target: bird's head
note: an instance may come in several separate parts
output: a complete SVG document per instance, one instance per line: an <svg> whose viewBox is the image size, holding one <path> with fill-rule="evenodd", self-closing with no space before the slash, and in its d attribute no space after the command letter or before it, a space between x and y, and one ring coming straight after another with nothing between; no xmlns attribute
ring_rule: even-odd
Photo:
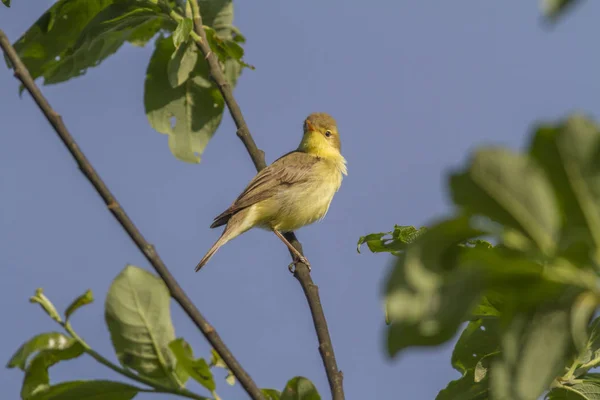
<svg viewBox="0 0 600 400"><path fill-rule="evenodd" d="M338 158L341 154L341 144L336 122L331 116L325 113L313 113L308 116L304 123L304 133L302 141L299 147L299 150L325 158Z"/></svg>

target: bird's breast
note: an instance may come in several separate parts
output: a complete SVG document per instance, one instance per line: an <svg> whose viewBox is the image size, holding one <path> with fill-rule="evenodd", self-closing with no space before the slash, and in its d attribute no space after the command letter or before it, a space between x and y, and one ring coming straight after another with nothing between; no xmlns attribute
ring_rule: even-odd
<svg viewBox="0 0 600 400"><path fill-rule="evenodd" d="M273 228L283 232L292 231L298 229L303 226L313 223L323 218L326 214L333 198L341 184L342 176L339 170L334 166L332 166L327 163L322 164L312 172L306 181L288 186L270 200L268 206L272 208L273 212L269 225Z"/></svg>

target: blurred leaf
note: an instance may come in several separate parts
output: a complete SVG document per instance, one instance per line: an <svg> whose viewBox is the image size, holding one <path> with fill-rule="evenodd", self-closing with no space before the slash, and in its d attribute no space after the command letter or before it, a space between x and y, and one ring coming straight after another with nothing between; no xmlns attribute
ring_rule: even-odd
<svg viewBox="0 0 600 400"><path fill-rule="evenodd" d="M146 77L144 99L147 116L151 126L159 132L169 135L169 146L172 152L178 159L191 163L199 162L200 155L220 124L224 107L224 102L220 93L209 77L207 62L198 62L190 77L183 85L173 88L168 80L168 64L175 49L171 38L159 38L156 42L156 48L149 64Z"/></svg>
<svg viewBox="0 0 600 400"><path fill-rule="evenodd" d="M178 338L170 343L169 347L177 359L178 364L182 366L190 377L191 377L207 389L212 393L216 390L216 385L211 371L204 358L194 359L193 352L188 343L183 338Z"/></svg>
<svg viewBox="0 0 600 400"><path fill-rule="evenodd" d="M81 32L76 42L61 58L60 62L56 64L44 74L46 84L58 83L84 74L88 68L99 65L101 61L114 53L135 33L139 33L138 29L142 26L156 20L162 21L165 17L157 6L150 2L142 1L127 2L117 1L98 13Z"/></svg>
<svg viewBox="0 0 600 400"><path fill-rule="evenodd" d="M555 19L560 16L564 14L568 9L580 1L578 0L542 0L541 3L542 11L545 16L550 19Z"/></svg>
<svg viewBox="0 0 600 400"><path fill-rule="evenodd" d="M52 366L61 361L77 358L84 352L83 346L77 341L70 339L68 345L41 351L34 357L26 368L25 375L21 391L21 395L22 399L26 400L35 396L39 393L48 389L49 385L49 378L48 369Z"/></svg>
<svg viewBox="0 0 600 400"><path fill-rule="evenodd" d="M569 312L562 309L552 309L539 309L532 313L520 315L514 318L506 330L502 333L501 344L502 354L492 364L491 370L490 389L494 398L518 400L535 400L547 389L552 381L564 370L566 362L573 352L573 347L570 335L569 320Z"/></svg>
<svg viewBox="0 0 600 400"><path fill-rule="evenodd" d="M75 299L67 308L65 312L65 318L67 322L70 317L77 309L93 302L94 298L93 299L93 294L91 290L87 290L86 292Z"/></svg>
<svg viewBox="0 0 600 400"><path fill-rule="evenodd" d="M40 305L45 312L54 320L61 323L61 318L58 312L55 307L52 303L43 293L43 289L37 288L34 296L30 297L29 301L32 303L36 303Z"/></svg>
<svg viewBox="0 0 600 400"><path fill-rule="evenodd" d="M211 360L209 366L212 367L217 367L226 369L228 373L226 377L226 382L232 387L235 383L236 379L232 371L228 367L224 361L218 353L213 349L211 349ZM264 389L267 390L269 389Z"/></svg>
<svg viewBox="0 0 600 400"><path fill-rule="evenodd" d="M46 388L35 395L31 400L81 400L85 399L102 400L129 400L135 397L141 389L124 383L112 381L100 380L92 380L90 381L75 381L63 382Z"/></svg>
<svg viewBox="0 0 600 400"><path fill-rule="evenodd" d="M456 399L467 400L483 400L489 398L488 388L489 382L488 368L491 360L500 353L499 338L499 321L493 317L470 322L461 335L454 349L452 356L452 366L461 373L462 377L449 383L438 395L435 400L452 400Z"/></svg>
<svg viewBox="0 0 600 400"><path fill-rule="evenodd" d="M374 253L383 252L392 252L392 253L404 250L408 244L413 242L417 238L425 232L428 228L422 227L418 229L412 226L403 226L395 225L394 230L390 232L375 233L360 237L357 246L357 252L360 252L360 248L362 244L366 243L370 251Z"/></svg>
<svg viewBox="0 0 600 400"><path fill-rule="evenodd" d="M262 393L264 396L266 400L280 400L281 396L281 393L278 391L274 389L261 389Z"/></svg>
<svg viewBox="0 0 600 400"><path fill-rule="evenodd" d="M2 2L6 7L10 7L10 4L11 0L2 0Z"/></svg>
<svg viewBox="0 0 600 400"><path fill-rule="evenodd" d="M591 373L578 378L579 382L572 385L567 385L553 389L548 393L546 398L549 400L600 400L600 374L595 373Z"/></svg>
<svg viewBox="0 0 600 400"><path fill-rule="evenodd" d="M162 384L172 387L179 387L183 384L179 380L175 371L175 359L168 347L169 343L175 339L175 334L170 315L170 296L168 290L162 280L142 269L134 266L128 265L113 281L107 295L105 307L105 317L111 335L111 339L118 358L121 364L136 371L142 375L158 381Z"/></svg>
<svg viewBox="0 0 600 400"><path fill-rule="evenodd" d="M529 157L499 148L477 150L464 172L453 174L450 179L450 186L454 203L472 215L483 215L506 226L516 229L534 241L543 253L550 255L554 252L560 226L559 214L552 187L541 168Z"/></svg>
<svg viewBox="0 0 600 400"><path fill-rule="evenodd" d="M23 344L13 355L7 364L7 368L19 367L22 371L26 369L27 361L31 355L37 352L47 350L64 350L70 348L75 345L76 341L73 339L58 332L50 332L46 333L38 334Z"/></svg>
<svg viewBox="0 0 600 400"><path fill-rule="evenodd" d="M304 377L296 377L288 381L285 388L281 394L280 400L320 400L321 398L312 382Z"/></svg>
<svg viewBox="0 0 600 400"><path fill-rule="evenodd" d="M172 36L175 48L179 48L181 44L187 41L193 28L193 21L189 18L183 18L178 24Z"/></svg>
<svg viewBox="0 0 600 400"><path fill-rule="evenodd" d="M392 356L408 346L426 346L440 344L450 339L471 310L477 303L482 294L483 282L481 274L475 270L457 269L455 263L457 255L460 249L458 245L469 239L479 236L481 232L470 227L468 218L457 218L438 223L429 229L407 248L406 252L396 263L388 279L385 299L391 324L388 329L388 352Z"/></svg>
<svg viewBox="0 0 600 400"><path fill-rule="evenodd" d="M167 72L169 83L172 88L175 88L181 85L187 81L197 62L198 58L198 53L195 44L190 41L186 41L185 43L177 48L172 55L168 63Z"/></svg>
<svg viewBox="0 0 600 400"><path fill-rule="evenodd" d="M544 167L554 186L554 194L558 199L563 210L564 220L563 242L566 242L565 246L580 240L585 242L587 246L600 248L600 132L594 123L580 116L573 116L555 127L547 125L539 127L533 138L530 148L531 155ZM586 250L582 248L579 252Z"/></svg>
<svg viewBox="0 0 600 400"><path fill-rule="evenodd" d="M74 45L85 26L102 10L113 2L113 0L98 0L94 1L84 0L59 0L34 23L29 29L14 45L15 49L28 69L34 79L47 74L56 67L70 48Z"/></svg>

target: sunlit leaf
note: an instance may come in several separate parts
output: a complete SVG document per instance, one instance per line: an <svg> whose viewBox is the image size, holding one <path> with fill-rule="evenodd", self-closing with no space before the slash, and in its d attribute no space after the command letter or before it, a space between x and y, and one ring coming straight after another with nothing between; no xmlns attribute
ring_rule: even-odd
<svg viewBox="0 0 600 400"><path fill-rule="evenodd" d="M320 400L321 398L312 382L304 377L296 377L287 382L286 386L281 394L280 400Z"/></svg>
<svg viewBox="0 0 600 400"><path fill-rule="evenodd" d="M178 365L181 365L189 376L195 380L211 392L215 391L216 385L211 371L206 361L202 358L195 359L191 348L187 342L182 338L178 338L169 344L169 347L175 356L177 360Z"/></svg>
<svg viewBox="0 0 600 400"><path fill-rule="evenodd" d="M135 397L141 389L134 386L119 382L102 380L92 380L90 381L74 381L64 382L50 386L36 393L32 400L81 400L85 399L102 400L129 400Z"/></svg>
<svg viewBox="0 0 600 400"><path fill-rule="evenodd" d="M412 346L437 345L450 339L480 298L484 287L483 276L476 270L456 270L455 260L460 249L458 245L482 233L470 227L468 219L458 218L439 223L429 229L407 248L406 253L397 261L387 282L386 297L387 310L391 324L388 330L388 353L393 356L405 347Z"/></svg>
<svg viewBox="0 0 600 400"><path fill-rule="evenodd" d="M54 320L61 323L61 318L58 312L53 304L44 294L42 288L37 288L34 296L30 297L29 301L32 303L36 303L40 305L43 310Z"/></svg>
<svg viewBox="0 0 600 400"><path fill-rule="evenodd" d="M48 369L52 366L59 362L76 358L83 354L84 350L83 346L78 342L71 339L67 345L63 345L59 347L40 351L30 362L25 371L25 375L21 391L21 395L22 399L27 400L38 395L49 388L49 376Z"/></svg>
<svg viewBox="0 0 600 400"><path fill-rule="evenodd" d="M425 232L428 228L422 227L418 229L412 226L402 226L396 225L392 232L373 233L359 238L357 245L357 250L360 254L360 248L362 244L366 243L370 251L374 253L383 252L390 252L392 253L404 250L408 244L413 242L417 238Z"/></svg>
<svg viewBox="0 0 600 400"><path fill-rule="evenodd" d="M193 21L189 18L183 18L178 24L172 36L175 48L179 48L181 44L187 41L193 28Z"/></svg>
<svg viewBox="0 0 600 400"><path fill-rule="evenodd" d="M190 41L187 41L177 48L172 55L168 63L167 72L169 82L172 88L176 88L186 82L189 78L197 63L198 57L198 51L194 43Z"/></svg>
<svg viewBox="0 0 600 400"><path fill-rule="evenodd" d="M530 153L547 172L554 187L554 194L560 203L564 220L563 241L563 248L579 241L584 242L587 247L581 247L575 250L585 256L590 247L600 248L600 132L597 126L591 121L579 116L574 116L555 126L545 125L538 128L534 135L530 148Z"/></svg>
<svg viewBox="0 0 600 400"><path fill-rule="evenodd" d="M199 162L201 154L220 124L224 108L224 101L219 91L210 79L206 62L198 62L190 77L180 86L173 88L169 82L168 65L175 50L172 38L159 38L156 43L156 48L149 64L146 77L144 99L147 116L151 126L159 132L169 135L169 146L172 152L178 159L189 162Z"/></svg>
<svg viewBox="0 0 600 400"><path fill-rule="evenodd" d="M23 370L26 369L28 359L35 353L46 350L64 350L75 346L75 340L59 332L49 332L37 335L25 342L14 354L9 361L7 365L8 368L12 368L17 367Z"/></svg>
<svg viewBox="0 0 600 400"><path fill-rule="evenodd" d="M503 332L501 340L501 356L496 358L491 367L490 389L494 398L504 398L516 400L528 400L537 399L549 386L552 381L564 371L566 361L572 354L574 347L570 336L569 319L569 314L567 310L547 308L538 310L532 313L520 315L513 319L508 328Z"/></svg>
<svg viewBox="0 0 600 400"><path fill-rule="evenodd" d="M70 317L75 311L84 306L93 302L94 298L93 299L93 294L91 290L87 290L86 292L75 299L67 308L65 312L65 319L68 321Z"/></svg>
<svg viewBox="0 0 600 400"><path fill-rule="evenodd" d="M170 315L170 295L163 281L143 269L129 265L115 278L108 292L105 307L105 317L111 336L112 342L119 360L122 365L171 387L178 387L182 384L175 371L175 359L168 347L169 343L175 339L175 334Z"/></svg>
<svg viewBox="0 0 600 400"><path fill-rule="evenodd" d="M49 74L60 62L67 52L76 42L80 34L89 22L102 10L114 2L112 0L59 0L39 18L19 40L13 45L34 79Z"/></svg>
<svg viewBox="0 0 600 400"><path fill-rule="evenodd" d="M530 157L499 148L477 150L463 173L453 174L449 182L454 202L469 214L486 216L492 220L517 230L533 240L541 251L549 255L554 253L559 235L560 219L556 202L551 185L542 169Z"/></svg>
<svg viewBox="0 0 600 400"><path fill-rule="evenodd" d="M435 400L452 400L456 399L473 400L483 400L488 398L489 375L488 370L491 360L500 353L499 336L499 321L495 318L486 318L470 322L461 335L453 351L452 362L453 367L461 373L462 377L449 383L438 395Z"/></svg>
<svg viewBox="0 0 600 400"><path fill-rule="evenodd" d="M73 47L66 52L58 63L45 74L45 83L57 83L84 74L88 68L99 65L101 61L114 53L135 33L139 33L137 29L156 20L166 21L159 8L150 2L124 2L118 1L99 12L88 24L80 34Z"/></svg>

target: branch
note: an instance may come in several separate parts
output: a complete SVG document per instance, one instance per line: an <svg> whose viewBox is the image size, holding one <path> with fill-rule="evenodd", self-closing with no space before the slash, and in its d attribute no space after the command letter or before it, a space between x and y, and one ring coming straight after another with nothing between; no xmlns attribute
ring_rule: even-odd
<svg viewBox="0 0 600 400"><path fill-rule="evenodd" d="M24 86L33 98L77 163L81 171L90 182L104 201L108 208L156 271L165 283L169 290L171 295L180 305L224 361L246 391L254 399L265 399L261 391L235 358L215 330L202 315L169 271L152 245L146 241L142 234L127 215L80 149L64 124L60 115L54 111L37 86L26 67L21 60L4 32L0 29L0 46L10 61L14 69L14 75Z"/></svg>
<svg viewBox="0 0 600 400"><path fill-rule="evenodd" d="M245 146L258 172L266 166L264 152L257 147L244 120L241 110L233 95L232 89L222 71L221 66L216 56L211 50L204 32L198 0L189 0L192 10L194 30L201 40L196 40L196 44L207 60L211 75L220 90L238 130L237 134ZM298 262L294 275L301 285L308 302L312 316L319 343L319 349L328 379L333 400L344 400L343 381L343 374L338 369L324 311L322 307L317 286L313 282L308 267L304 264ZM292 231L285 235L289 242L302 254L302 247Z"/></svg>

